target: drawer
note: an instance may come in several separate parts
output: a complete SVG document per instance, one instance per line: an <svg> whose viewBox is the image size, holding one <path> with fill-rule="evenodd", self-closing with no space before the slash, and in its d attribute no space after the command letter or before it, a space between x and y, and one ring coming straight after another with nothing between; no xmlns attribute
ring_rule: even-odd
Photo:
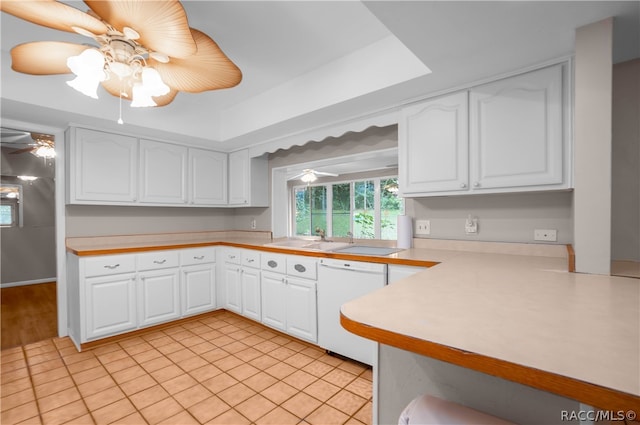
<svg viewBox="0 0 640 425"><path fill-rule="evenodd" d="M194 248L184 249L180 251L180 265L189 265L209 263L214 263L216 260L216 249L213 247L205 247L201 248Z"/></svg>
<svg viewBox="0 0 640 425"><path fill-rule="evenodd" d="M242 250L242 265L248 267L255 268L259 268L261 263L260 262L260 252L251 250Z"/></svg>
<svg viewBox="0 0 640 425"><path fill-rule="evenodd" d="M307 257L289 256L287 259L287 275L292 276L296 276L308 279L317 280L317 260L311 257Z"/></svg>
<svg viewBox="0 0 640 425"><path fill-rule="evenodd" d="M174 250L170 251L156 251L145 253L137 254L138 260L138 270L151 270L178 267L179 265L179 252Z"/></svg>
<svg viewBox="0 0 640 425"><path fill-rule="evenodd" d="M223 261L229 263L236 264L240 264L241 260L240 250L238 249L230 249L228 248L223 251Z"/></svg>
<svg viewBox="0 0 640 425"><path fill-rule="evenodd" d="M85 277L99 276L135 272L136 268L136 258L135 254L120 254L118 255L110 255L93 257L89 257L82 260L84 263L84 273Z"/></svg>
<svg viewBox="0 0 640 425"><path fill-rule="evenodd" d="M281 254L262 253L261 258L261 269L264 271L270 271L285 274L286 272L286 256Z"/></svg>

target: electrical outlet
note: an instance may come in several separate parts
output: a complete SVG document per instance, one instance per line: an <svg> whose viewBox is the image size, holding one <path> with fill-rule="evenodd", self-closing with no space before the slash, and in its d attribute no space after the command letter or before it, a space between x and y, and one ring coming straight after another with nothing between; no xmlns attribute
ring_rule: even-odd
<svg viewBox="0 0 640 425"><path fill-rule="evenodd" d="M555 229L535 229L534 232L534 240L537 241L550 241L554 242L557 241L557 230Z"/></svg>
<svg viewBox="0 0 640 425"><path fill-rule="evenodd" d="M254 218L252 218L250 224L251 229L255 230L257 226L256 219Z"/></svg>
<svg viewBox="0 0 640 425"><path fill-rule="evenodd" d="M473 219L471 215L469 215L465 222L465 232L468 234L474 234L478 233L478 220L475 216Z"/></svg>
<svg viewBox="0 0 640 425"><path fill-rule="evenodd" d="M416 220L416 235L430 235L430 220Z"/></svg>

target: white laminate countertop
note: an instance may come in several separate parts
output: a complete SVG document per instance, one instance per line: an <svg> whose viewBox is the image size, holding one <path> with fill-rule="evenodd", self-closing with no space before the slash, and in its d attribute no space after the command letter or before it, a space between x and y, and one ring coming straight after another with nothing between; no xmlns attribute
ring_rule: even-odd
<svg viewBox="0 0 640 425"><path fill-rule="evenodd" d="M448 251L441 264L343 305L342 316L362 325L425 341L564 376L640 397L640 279L569 273L565 259L549 257L487 253Z"/></svg>

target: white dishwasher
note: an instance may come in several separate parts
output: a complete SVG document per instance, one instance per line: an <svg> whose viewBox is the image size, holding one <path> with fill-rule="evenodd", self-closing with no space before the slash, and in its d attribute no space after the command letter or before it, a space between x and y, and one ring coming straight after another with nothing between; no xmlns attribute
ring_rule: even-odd
<svg viewBox="0 0 640 425"><path fill-rule="evenodd" d="M386 264L372 263L323 258L319 260L317 289L318 321L318 345L329 351L372 366L376 343L346 331L340 324L340 309L343 304L380 288L386 284Z"/></svg>

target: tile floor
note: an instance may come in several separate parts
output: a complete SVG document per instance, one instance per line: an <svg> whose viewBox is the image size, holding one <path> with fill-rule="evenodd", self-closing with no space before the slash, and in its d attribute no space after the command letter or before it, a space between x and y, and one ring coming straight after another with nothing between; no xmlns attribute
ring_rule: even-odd
<svg viewBox="0 0 640 425"><path fill-rule="evenodd" d="M235 314L223 311L200 317L188 322L105 345L78 353L68 338L55 338L1 351L1 424L199 424L370 424L372 413L372 370L358 363L336 359L317 347L277 332Z"/></svg>

